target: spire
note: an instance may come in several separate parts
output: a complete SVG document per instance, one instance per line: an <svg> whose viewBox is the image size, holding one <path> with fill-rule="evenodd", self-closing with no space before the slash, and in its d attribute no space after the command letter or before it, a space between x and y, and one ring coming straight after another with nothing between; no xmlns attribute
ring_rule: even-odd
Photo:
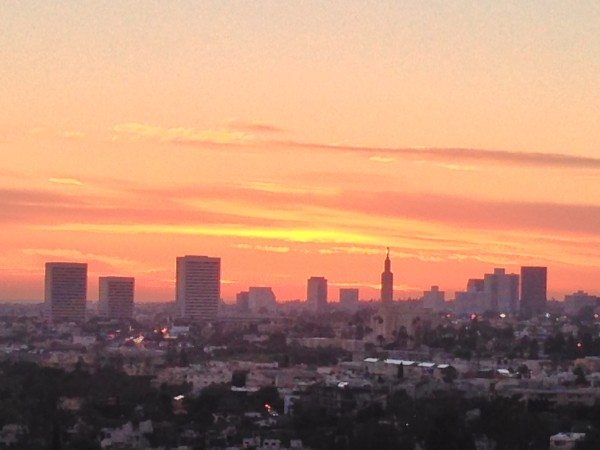
<svg viewBox="0 0 600 450"><path fill-rule="evenodd" d="M387 246L386 256L384 264L384 271L381 276L381 300L386 303L393 301L393 274L391 271L391 263L389 254L390 250Z"/></svg>
<svg viewBox="0 0 600 450"><path fill-rule="evenodd" d="M391 263L389 255L390 251L389 247L387 247L385 263L384 264L384 271L386 272L390 272L391 270Z"/></svg>

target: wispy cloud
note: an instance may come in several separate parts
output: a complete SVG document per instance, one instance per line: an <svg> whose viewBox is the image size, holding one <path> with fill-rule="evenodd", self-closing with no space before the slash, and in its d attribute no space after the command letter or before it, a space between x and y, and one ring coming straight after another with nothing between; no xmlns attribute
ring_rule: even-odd
<svg viewBox="0 0 600 450"><path fill-rule="evenodd" d="M370 156L369 159L371 161L383 163L390 163L396 161L396 159L392 157L387 156L383 156L375 155L374 156Z"/></svg>
<svg viewBox="0 0 600 450"><path fill-rule="evenodd" d="M439 161L454 165L458 161L463 161L506 164L511 165L591 169L600 170L600 158L554 153L526 152L515 152L503 150L492 150L473 148L447 147L442 148L430 147L402 147L394 148L313 143L296 141L270 141L275 146L290 147L311 150L334 151L364 154L369 155L372 160L382 162L391 162L387 159L409 158L420 160L428 160Z"/></svg>
<svg viewBox="0 0 600 450"><path fill-rule="evenodd" d="M84 137L85 137L85 133L81 132L82 131L70 130L66 130L61 133L61 136L66 139L80 139Z"/></svg>
<svg viewBox="0 0 600 450"><path fill-rule="evenodd" d="M550 153L457 147L386 147L351 145L339 143L329 143L307 142L296 140L274 140L265 138L267 134L279 133L286 131L273 125L240 121L232 121L223 127L215 130L206 130L188 127L173 127L169 128L134 122L115 125L112 130L112 140L153 140L191 146L212 144L251 149L259 148L288 149L292 148L313 151L341 152L366 155L373 162L390 163L403 159L411 159L417 161L430 161L438 163L440 167L452 170L475 170L473 163L500 164L515 166L568 168L600 170L600 158L562 153Z"/></svg>
<svg viewBox="0 0 600 450"><path fill-rule="evenodd" d="M241 143L250 139L252 137L243 132L230 129L206 130L188 127L177 127L167 128L141 123L132 122L115 125L112 130L112 140L154 140L162 142L187 143L193 143L204 144L208 143L219 144L224 144Z"/></svg>
<svg viewBox="0 0 600 450"><path fill-rule="evenodd" d="M77 179L73 178L62 178L54 177L48 179L48 182L56 184L71 185L79 186L84 185L82 184L84 183Z"/></svg>
<svg viewBox="0 0 600 450"><path fill-rule="evenodd" d="M264 252L275 253L287 253L291 251L290 246L279 246L257 245L253 245L245 243L242 243L233 245L233 247L239 249L252 250L256 250Z"/></svg>
<svg viewBox="0 0 600 450"><path fill-rule="evenodd" d="M27 255L47 257L64 259L78 261L89 261L102 263L117 269L123 269L132 270L141 268L146 266L140 262L129 259L116 256L104 255L99 254L82 252L74 249L52 248L27 248L22 250L23 253Z"/></svg>
<svg viewBox="0 0 600 450"><path fill-rule="evenodd" d="M258 122L246 121L235 119L231 119L227 124L227 128L232 130L236 130L244 133L265 134L283 133L288 131L284 129L271 124L262 123Z"/></svg>

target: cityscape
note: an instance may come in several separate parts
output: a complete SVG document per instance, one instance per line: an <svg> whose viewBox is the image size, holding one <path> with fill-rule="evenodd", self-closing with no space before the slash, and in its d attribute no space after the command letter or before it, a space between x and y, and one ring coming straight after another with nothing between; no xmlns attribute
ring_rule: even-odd
<svg viewBox="0 0 600 450"><path fill-rule="evenodd" d="M270 0L68 1L25 0L1 3L0 17L0 450L600 450L600 3L596 0L467 1L368 0L292 1Z"/></svg>

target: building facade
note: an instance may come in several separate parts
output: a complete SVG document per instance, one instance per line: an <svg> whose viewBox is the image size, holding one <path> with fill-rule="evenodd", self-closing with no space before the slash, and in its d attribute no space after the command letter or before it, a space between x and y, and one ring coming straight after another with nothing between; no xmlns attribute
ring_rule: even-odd
<svg viewBox="0 0 600 450"><path fill-rule="evenodd" d="M444 310L445 306L445 291L440 291L438 286L432 286L429 291L424 291L422 299L422 308L429 309L435 311L440 311Z"/></svg>
<svg viewBox="0 0 600 450"><path fill-rule="evenodd" d="M50 262L45 264L45 309L47 318L52 322L67 321L81 322L85 320L85 315L87 295L87 264L80 263Z"/></svg>
<svg viewBox="0 0 600 450"><path fill-rule="evenodd" d="M359 289L355 288L339 288L339 298L340 306L344 309L350 311L354 311L358 309L359 303Z"/></svg>
<svg viewBox="0 0 600 450"><path fill-rule="evenodd" d="M114 277L99 277L99 314L105 317L119 319L128 319L133 317L134 299L134 291L135 281L133 277Z"/></svg>
<svg viewBox="0 0 600 450"><path fill-rule="evenodd" d="M504 268L495 268L493 274L484 274L484 284L485 302L484 311L507 313L513 314L517 312L518 307L519 287L519 275L515 274L507 274Z"/></svg>
<svg viewBox="0 0 600 450"><path fill-rule="evenodd" d="M327 290L328 292L327 279L323 277L310 277L307 282L307 304L310 309L317 312L326 311L328 304Z"/></svg>
<svg viewBox="0 0 600 450"><path fill-rule="evenodd" d="M178 257L176 261L176 303L179 315L183 318L197 320L211 320L217 317L220 298L220 278L221 262L220 258L204 256L188 256Z"/></svg>
<svg viewBox="0 0 600 450"><path fill-rule="evenodd" d="M274 312L276 309L276 297L271 287L250 287L248 291L248 302L250 311L255 313L266 312Z"/></svg>
<svg viewBox="0 0 600 450"><path fill-rule="evenodd" d="M529 317L543 313L546 309L547 297L547 267L530 267L521 267L521 290L520 311L525 317Z"/></svg>

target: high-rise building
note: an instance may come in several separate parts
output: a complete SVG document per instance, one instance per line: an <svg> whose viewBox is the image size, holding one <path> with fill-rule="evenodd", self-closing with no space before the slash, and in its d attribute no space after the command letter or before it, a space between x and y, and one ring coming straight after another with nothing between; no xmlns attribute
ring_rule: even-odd
<svg viewBox="0 0 600 450"><path fill-rule="evenodd" d="M467 290L462 292L456 292L455 295L454 310L456 314L460 314L481 313L485 311L486 297L487 297L484 291L484 279L469 279L467 285Z"/></svg>
<svg viewBox="0 0 600 450"><path fill-rule="evenodd" d="M571 316L579 314L586 308L590 308L592 312L600 306L600 297L591 295L581 290L577 291L564 297L564 310L566 314Z"/></svg>
<svg viewBox="0 0 600 450"><path fill-rule="evenodd" d="M393 302L393 274L391 271L391 263L389 255L389 248L387 249L386 258L384 264L384 270L381 275L381 302Z"/></svg>
<svg viewBox="0 0 600 450"><path fill-rule="evenodd" d="M250 311L255 312L272 312L276 310L276 298L273 292L271 287L250 287L248 292L249 306Z"/></svg>
<svg viewBox="0 0 600 450"><path fill-rule="evenodd" d="M344 309L350 311L354 311L358 308L359 304L359 289L355 288L339 288L339 298L340 306Z"/></svg>
<svg viewBox="0 0 600 450"><path fill-rule="evenodd" d="M99 311L100 315L110 318L123 319L131 318L133 315L134 299L134 286L135 282L133 277L111 277L99 277Z"/></svg>
<svg viewBox="0 0 600 450"><path fill-rule="evenodd" d="M527 317L543 313L546 309L547 295L547 267L526 267L521 267L521 297L520 310L523 315Z"/></svg>
<svg viewBox="0 0 600 450"><path fill-rule="evenodd" d="M310 277L307 282L307 302L309 307L313 310L319 312L326 310L328 305L327 302L327 279L323 277Z"/></svg>
<svg viewBox="0 0 600 450"><path fill-rule="evenodd" d="M517 309L519 290L519 276L516 274L506 274L505 269L499 268L495 268L493 274L484 274L484 292L486 297L485 301L484 311L500 312L507 313L516 313Z"/></svg>
<svg viewBox="0 0 600 450"><path fill-rule="evenodd" d="M85 319L85 314L87 294L87 264L83 263L50 262L45 264L45 309L48 319L53 322L64 321L71 321L80 322Z"/></svg>
<svg viewBox="0 0 600 450"><path fill-rule="evenodd" d="M242 291L236 294L236 305L239 312L249 312L249 292L247 291Z"/></svg>
<svg viewBox="0 0 600 450"><path fill-rule="evenodd" d="M180 317L197 320L210 320L216 318L219 306L220 296L220 258L204 256L188 256L178 257L176 261L176 304Z"/></svg>
<svg viewBox="0 0 600 450"><path fill-rule="evenodd" d="M422 308L429 309L435 311L442 311L445 307L445 291L440 291L438 286L432 286L430 290L423 292L422 303Z"/></svg>

